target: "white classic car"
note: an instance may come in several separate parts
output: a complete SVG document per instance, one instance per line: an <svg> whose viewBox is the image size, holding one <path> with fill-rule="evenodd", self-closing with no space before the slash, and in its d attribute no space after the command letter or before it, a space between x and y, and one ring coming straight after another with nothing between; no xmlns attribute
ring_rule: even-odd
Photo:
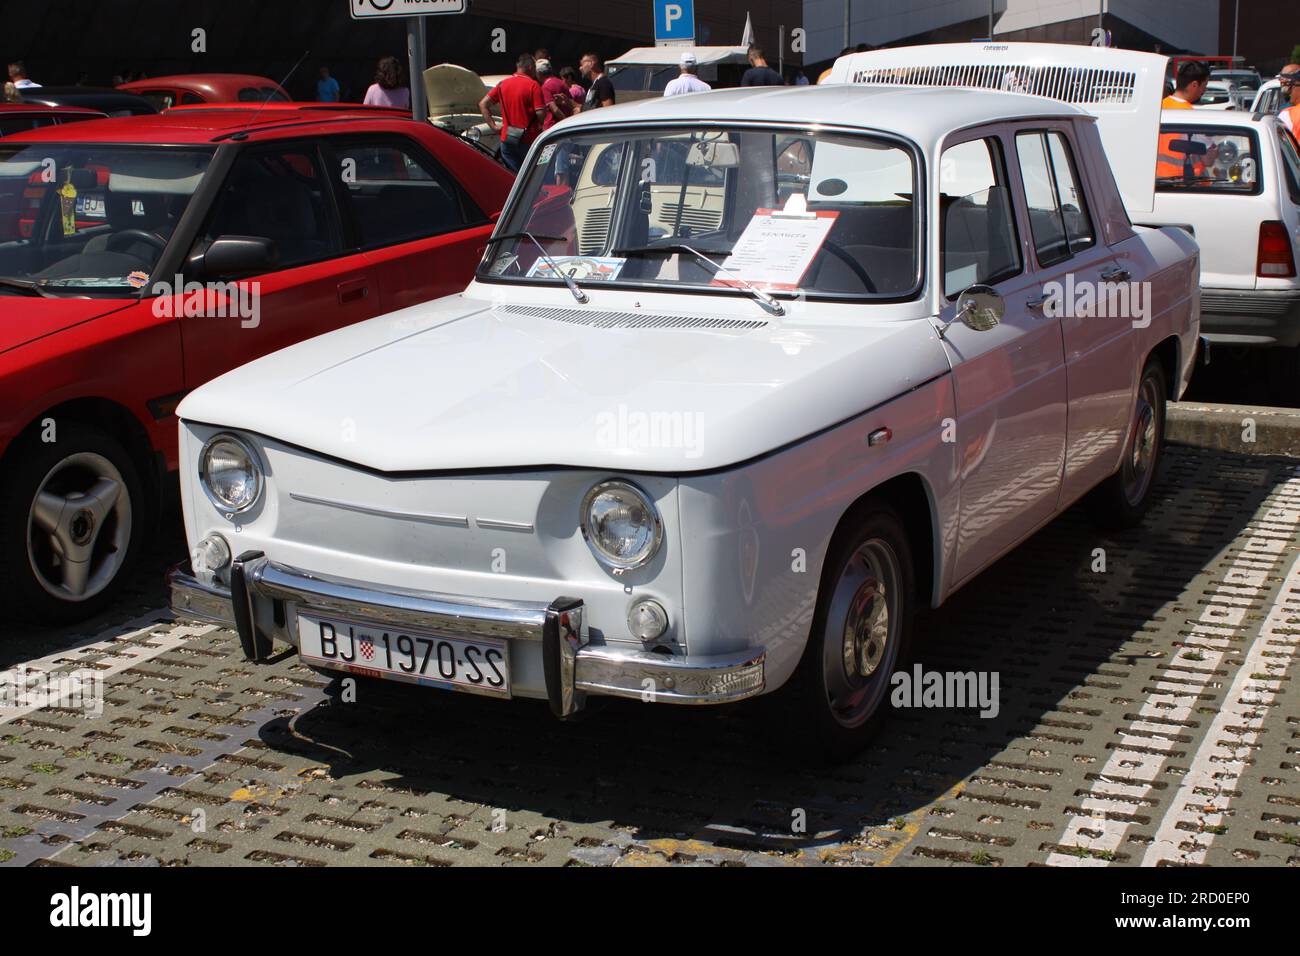
<svg viewBox="0 0 1300 956"><path fill-rule="evenodd" d="M169 577L177 613L234 626L248 659L262 660L287 641L310 667L497 696L545 699L564 718L597 694L684 705L723 703L781 690L802 721L804 745L838 757L854 751L884 716L890 676L903 661L917 608L938 603L1089 492L1104 521L1129 525L1146 511L1161 454L1165 403L1187 385L1198 343L1198 257L1186 232L1131 227L1092 114L1057 100L1002 92L843 84L728 91L593 111L556 127L536 143L474 281L463 293L362 323L272 354L194 391L180 407L183 509L193 560ZM1093 314L1062 289L1144 288L1140 315ZM1122 78L1107 72L1106 109L1118 116ZM1154 163L1155 120L1141 162Z"/></svg>
<svg viewBox="0 0 1300 956"><path fill-rule="evenodd" d="M1162 161L1156 168L1156 191L1152 211L1133 215L1136 222L1152 225L1176 225L1188 230L1197 240L1201 248L1202 332L1211 344L1269 350L1267 366L1269 390L1280 403L1294 401L1300 376L1300 277L1297 273L1297 252L1300 247L1300 152L1276 114L1165 110L1161 122Z"/></svg>

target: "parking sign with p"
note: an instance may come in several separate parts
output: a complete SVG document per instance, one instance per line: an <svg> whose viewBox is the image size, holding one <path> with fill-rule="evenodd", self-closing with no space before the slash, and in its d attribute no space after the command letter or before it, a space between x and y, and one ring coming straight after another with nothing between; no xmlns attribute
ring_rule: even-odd
<svg viewBox="0 0 1300 956"><path fill-rule="evenodd" d="M655 43L676 42L692 42L695 38L694 0L654 0Z"/></svg>

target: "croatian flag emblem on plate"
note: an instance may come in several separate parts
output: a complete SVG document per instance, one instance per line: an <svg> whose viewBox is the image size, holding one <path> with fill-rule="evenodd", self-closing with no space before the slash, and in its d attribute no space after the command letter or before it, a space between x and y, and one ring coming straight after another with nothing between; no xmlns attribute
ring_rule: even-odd
<svg viewBox="0 0 1300 956"><path fill-rule="evenodd" d="M373 658L374 652L374 646L372 640L368 637L362 637L359 643L361 655L365 660L369 661Z"/></svg>

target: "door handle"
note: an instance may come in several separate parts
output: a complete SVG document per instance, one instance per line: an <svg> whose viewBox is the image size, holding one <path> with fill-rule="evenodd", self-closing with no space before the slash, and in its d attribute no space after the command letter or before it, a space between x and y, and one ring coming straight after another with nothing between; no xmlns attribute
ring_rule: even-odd
<svg viewBox="0 0 1300 956"><path fill-rule="evenodd" d="M1049 294L1044 293L1036 298L1028 300L1026 303L1027 308L1033 311L1040 311L1052 298Z"/></svg>
<svg viewBox="0 0 1300 956"><path fill-rule="evenodd" d="M336 287L339 305L344 305L359 301L368 297L369 293L368 279L364 278L341 283Z"/></svg>
<svg viewBox="0 0 1300 956"><path fill-rule="evenodd" d="M1100 278L1105 282L1113 282L1117 283L1128 282L1131 278L1131 273L1127 270L1117 266L1106 270L1101 273Z"/></svg>

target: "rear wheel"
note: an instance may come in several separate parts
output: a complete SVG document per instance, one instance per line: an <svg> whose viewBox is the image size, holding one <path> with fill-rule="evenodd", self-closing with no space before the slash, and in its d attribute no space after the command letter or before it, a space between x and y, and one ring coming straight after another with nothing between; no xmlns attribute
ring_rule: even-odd
<svg viewBox="0 0 1300 956"><path fill-rule="evenodd" d="M1095 520L1104 527L1115 528L1133 527L1141 522L1150 506L1157 474L1163 455L1165 427L1167 385L1163 368L1157 360L1151 359L1145 367L1138 388L1131 416L1128 440L1120 469L1091 493L1088 504Z"/></svg>
<svg viewBox="0 0 1300 956"><path fill-rule="evenodd" d="M39 624L68 623L94 615L112 601L141 550L145 524L143 487L136 464L120 443L102 431L79 423L62 423L56 441L47 443L32 437L21 439L8 453L0 483L0 603L22 619Z"/></svg>
<svg viewBox="0 0 1300 956"><path fill-rule="evenodd" d="M837 535L827 558L810 636L795 674L783 691L802 717L790 742L800 753L822 760L846 760L868 743L888 715L887 698L892 675L907 656L914 615L915 589L911 550L902 521L894 510L883 502L869 501L858 509L846 531Z"/></svg>

